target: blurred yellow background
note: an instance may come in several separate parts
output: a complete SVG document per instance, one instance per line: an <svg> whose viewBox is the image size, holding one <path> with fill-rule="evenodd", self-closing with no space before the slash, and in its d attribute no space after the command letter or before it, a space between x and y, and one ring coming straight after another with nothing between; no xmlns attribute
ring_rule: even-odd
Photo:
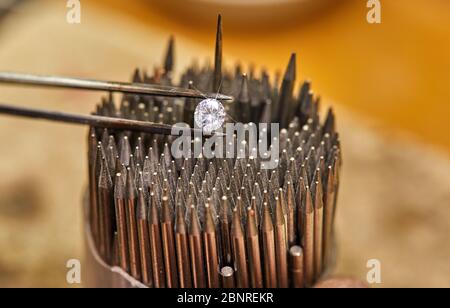
<svg viewBox="0 0 450 308"><path fill-rule="evenodd" d="M337 109L339 127L342 133L345 159L344 181L340 198L339 227L340 255L336 273L365 279L367 260L379 258L383 267L383 286L450 286L450 141L450 2L445 0L382 1L382 24L370 25L366 20L367 9L365 0L333 1L306 15L298 8L278 11L271 19L255 18L248 9L248 23L224 14L224 49L226 61L229 66L238 61L275 72L284 70L291 52L298 52L298 77L313 80L313 89ZM136 66L150 69L161 62L167 40L172 33L176 36L178 73L197 58L202 61L213 56L215 18L220 9L195 7L188 11L185 0L176 4L153 0L82 0L82 24L69 26L66 21L66 1L56 0L26 1L0 22L0 69L45 74L54 74L127 81ZM0 286L65 286L65 262L72 258L83 258L81 201L86 182L85 130L75 127L0 117L0 173ZM88 113L99 100L100 94L75 91L42 90L0 86L0 101L17 104Z"/></svg>

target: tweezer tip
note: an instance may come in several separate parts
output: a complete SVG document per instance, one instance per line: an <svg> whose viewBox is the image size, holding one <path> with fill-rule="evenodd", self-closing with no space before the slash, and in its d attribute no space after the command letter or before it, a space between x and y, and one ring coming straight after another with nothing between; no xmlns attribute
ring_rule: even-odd
<svg viewBox="0 0 450 308"><path fill-rule="evenodd" d="M212 98L215 98L219 100L226 101L230 101L234 100L234 97L232 96L230 96L222 94L218 94L214 95L211 95Z"/></svg>

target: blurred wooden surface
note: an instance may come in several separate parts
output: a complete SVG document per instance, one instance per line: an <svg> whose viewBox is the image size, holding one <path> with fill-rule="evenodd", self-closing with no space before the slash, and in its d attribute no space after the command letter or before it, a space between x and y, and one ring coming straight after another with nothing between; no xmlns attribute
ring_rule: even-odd
<svg viewBox="0 0 450 308"><path fill-rule="evenodd" d="M225 27L224 37L226 58L229 64L238 59L267 67L271 72L284 69L291 50L299 53L299 77L312 79L314 90L337 107L338 119L344 145L345 165L338 220L340 248L338 272L365 280L367 259L377 258L382 262L383 286L450 286L450 241L450 163L448 157L450 149L450 113L448 81L450 77L450 4L446 0L422 1L383 1L383 24L367 25L365 1L348 1L325 14L288 28L278 25L274 31L238 33ZM72 258L83 258L81 198L86 184L85 131L76 127L0 117L1 158L0 170L0 286L67 286L65 262ZM28 3L0 24L0 69L46 74L55 74L127 81L135 66L151 68L160 63L169 34L177 34L177 70L181 70L194 60L213 56L214 24L209 27L197 24L195 16L173 17L146 1L90 0L82 1L82 25L67 25L65 1L44 0ZM32 106L88 113L99 100L99 94L76 91L44 90L0 86L0 101ZM440 154L435 148L445 149Z"/></svg>

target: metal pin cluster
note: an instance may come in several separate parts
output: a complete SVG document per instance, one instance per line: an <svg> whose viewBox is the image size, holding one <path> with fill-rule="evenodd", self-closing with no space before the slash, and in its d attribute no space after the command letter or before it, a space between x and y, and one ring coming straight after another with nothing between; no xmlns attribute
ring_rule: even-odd
<svg viewBox="0 0 450 308"><path fill-rule="evenodd" d="M238 65L233 72L222 72L221 20L217 34L216 61L214 68L193 65L182 75L180 86L215 92L222 83L222 92L236 97L234 102L226 103L227 112L233 120L245 123L280 123L282 128L279 139L280 149L278 167L272 170L263 170L259 157L206 159L202 156L174 159L171 152L171 144L176 137L126 131L91 128L89 136L89 175L90 215L92 234L100 254L108 264L118 266L149 287L188 288L266 288L310 287L323 275L333 258L333 229L341 163L340 145L332 109L321 122L319 115L320 101L311 93L309 81L302 84L298 95L293 94L295 79L295 54L291 58L281 85L272 84L266 72L258 76L252 71L246 76ZM100 115L168 124L186 122L192 125L195 106L193 99L166 98L125 94L118 104L111 95L98 105L95 115ZM172 39L163 69L157 70L151 76L136 69L133 82L172 85L173 53L174 48ZM206 139L194 139L193 143L202 143Z"/></svg>

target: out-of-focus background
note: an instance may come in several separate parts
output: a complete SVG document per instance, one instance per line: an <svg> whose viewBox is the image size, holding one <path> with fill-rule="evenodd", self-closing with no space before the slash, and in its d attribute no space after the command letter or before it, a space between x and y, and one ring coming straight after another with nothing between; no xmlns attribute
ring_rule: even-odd
<svg viewBox="0 0 450 308"><path fill-rule="evenodd" d="M283 70L292 51L297 51L299 58L298 77L312 79L314 90L336 109L344 150L345 165L339 203L338 224L339 254L336 271L338 275L352 276L366 281L368 259L379 259L382 267L382 287L450 287L450 2L446 0L408 0L382 1L382 24L373 25L366 22L366 0L314 1L298 0L258 1L176 0L81 0L81 24L71 25L66 22L67 0L0 0L0 70L64 75L126 81L136 66L150 69L161 63L167 40L172 33L176 36L178 72L196 59L212 59L216 14L222 11L224 19L224 50L227 63L253 63L258 68L264 67L273 73ZM86 132L84 128L0 117L0 287L66 287L66 260L84 258L83 227L81 202L86 184ZM22 88L0 85L0 101L28 106L89 113L100 98L100 93ZM13 1L19 3L5 11Z"/></svg>

